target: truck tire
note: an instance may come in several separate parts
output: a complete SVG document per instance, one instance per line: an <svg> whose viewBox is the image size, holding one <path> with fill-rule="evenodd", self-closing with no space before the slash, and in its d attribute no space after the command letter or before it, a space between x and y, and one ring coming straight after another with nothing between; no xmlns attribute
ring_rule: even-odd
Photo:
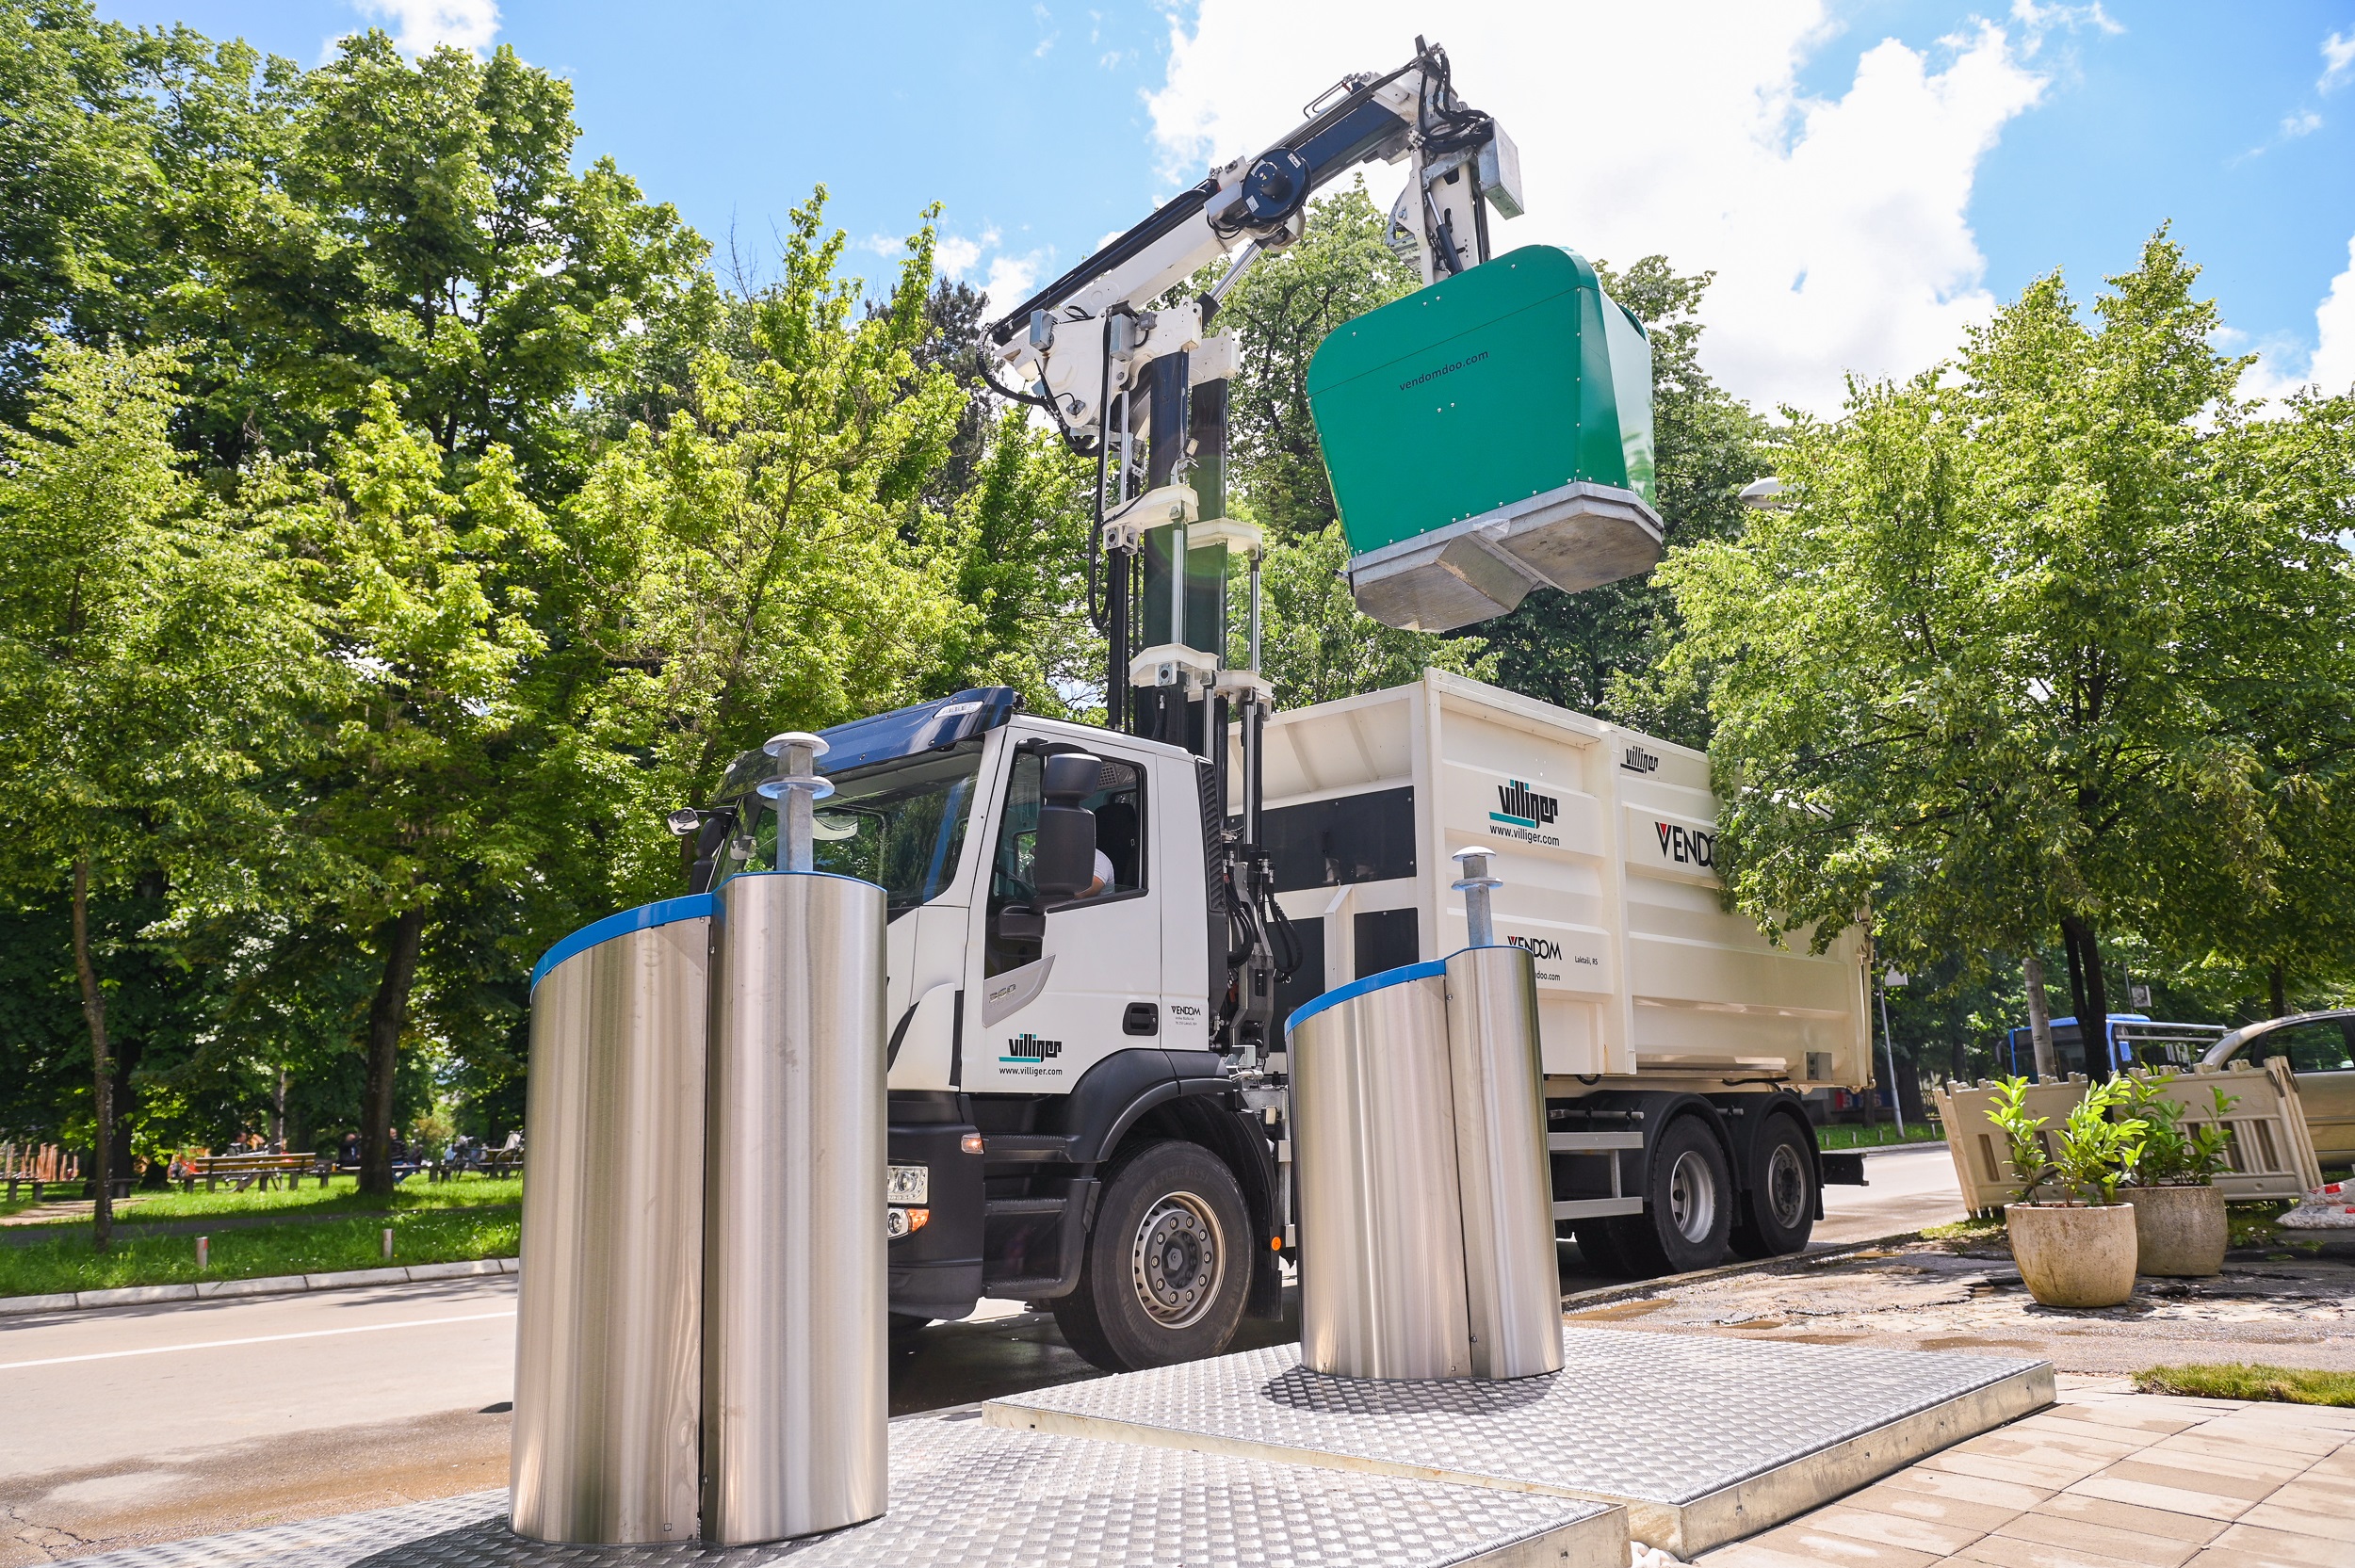
<svg viewBox="0 0 2355 1568"><path fill-rule="evenodd" d="M1107 1173L1076 1289L1052 1304L1064 1339L1087 1361L1109 1371L1133 1370L1215 1355L1230 1342L1243 1311L1249 1288L1251 1226L1239 1185L1225 1164L1198 1144L1168 1140L1147 1143L1123 1156Z"/></svg>
<svg viewBox="0 0 2355 1568"><path fill-rule="evenodd" d="M1671 1121L1664 1130L1649 1163L1643 1213L1611 1220L1610 1235L1628 1269L1641 1278L1710 1268L1724 1260L1734 1216L1735 1195L1725 1150L1713 1131L1697 1116L1687 1114Z"/></svg>
<svg viewBox="0 0 2355 1568"><path fill-rule="evenodd" d="M1794 1254L1803 1251L1811 1233L1816 1205L1814 1163L1807 1137L1789 1115L1769 1115L1749 1154L1743 1218L1731 1233L1731 1248L1738 1256L1747 1259Z"/></svg>

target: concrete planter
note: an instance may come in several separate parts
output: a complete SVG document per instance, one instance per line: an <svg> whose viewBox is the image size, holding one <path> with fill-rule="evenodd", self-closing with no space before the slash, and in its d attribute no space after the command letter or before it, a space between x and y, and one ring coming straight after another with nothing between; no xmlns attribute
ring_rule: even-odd
<svg viewBox="0 0 2355 1568"><path fill-rule="evenodd" d="M2120 1197L2135 1208L2137 1273L2159 1277L2212 1277L2219 1274L2229 1240L2229 1225L2223 1194L2210 1184L2191 1186L2160 1186L2120 1188Z"/></svg>
<svg viewBox="0 0 2355 1568"><path fill-rule="evenodd" d="M2136 1209L2125 1204L2094 1206L2014 1204L2005 1209L2011 1250L2030 1294L2045 1306L2084 1309L2114 1306L2126 1302L2132 1295L2136 1268Z"/></svg>

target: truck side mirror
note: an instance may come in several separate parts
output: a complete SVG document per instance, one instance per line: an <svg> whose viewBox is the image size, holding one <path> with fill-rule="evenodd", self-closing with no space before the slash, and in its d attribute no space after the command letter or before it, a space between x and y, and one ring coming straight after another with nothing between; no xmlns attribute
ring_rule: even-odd
<svg viewBox="0 0 2355 1568"><path fill-rule="evenodd" d="M1092 886L1096 839L1095 814L1079 803L1098 789L1102 771L1100 758L1074 752L1043 758L1041 775L1041 804L1032 854L1032 884L1042 902L1077 896Z"/></svg>

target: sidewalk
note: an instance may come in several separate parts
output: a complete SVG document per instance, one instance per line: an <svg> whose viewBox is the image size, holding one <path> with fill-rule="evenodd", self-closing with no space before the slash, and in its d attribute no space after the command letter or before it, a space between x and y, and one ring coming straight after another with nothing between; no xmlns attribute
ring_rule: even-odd
<svg viewBox="0 0 2355 1568"><path fill-rule="evenodd" d="M2141 1396L2121 1391L2122 1379L2065 1379L2058 1403L2045 1411L1943 1451L1795 1521L1701 1556L1697 1568L1930 1568L1937 1564L2041 1568L2355 1568L2355 1409Z"/></svg>

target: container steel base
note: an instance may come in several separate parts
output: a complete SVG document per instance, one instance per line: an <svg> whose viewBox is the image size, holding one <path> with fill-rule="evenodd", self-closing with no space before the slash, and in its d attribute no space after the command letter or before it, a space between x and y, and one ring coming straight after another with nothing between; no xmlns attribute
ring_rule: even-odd
<svg viewBox="0 0 2355 1568"><path fill-rule="evenodd" d="M525 1540L509 1530L504 1490L78 1559L88 1568L548 1568L558 1565L792 1564L799 1568L1038 1568L1043 1565L1269 1564L1271 1568L1625 1568L1629 1541L1620 1511L1588 1501L1252 1461L1132 1444L1079 1440L990 1428L969 1412L905 1418L890 1424L890 1512L873 1522L802 1541L733 1548L686 1544L642 1546L550 1545Z"/></svg>
<svg viewBox="0 0 2355 1568"><path fill-rule="evenodd" d="M1274 1348L1028 1393L985 1405L990 1423L1057 1434L1152 1444L1204 1453L1620 1503L1632 1538L1684 1558L1780 1523L1935 1451L2051 1403L2055 1381L2048 1362L1568 1328L1563 1372L1507 1382L1343 1380L1305 1371L1295 1346Z"/></svg>

